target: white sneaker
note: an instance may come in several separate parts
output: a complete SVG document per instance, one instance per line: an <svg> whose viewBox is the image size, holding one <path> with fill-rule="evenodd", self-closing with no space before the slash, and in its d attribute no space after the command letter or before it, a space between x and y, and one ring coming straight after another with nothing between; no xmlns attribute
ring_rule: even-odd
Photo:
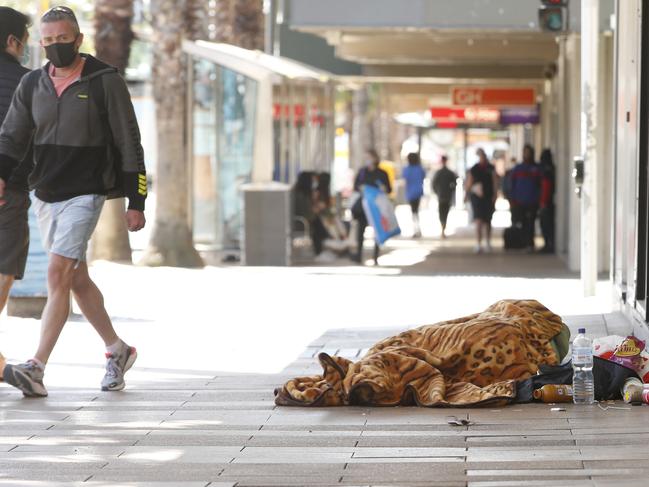
<svg viewBox="0 0 649 487"><path fill-rule="evenodd" d="M123 390L125 386L124 375L132 366L137 357L137 352L135 348L124 344L122 350L116 353L106 352L106 372L101 384L101 391L118 391Z"/></svg>
<svg viewBox="0 0 649 487"><path fill-rule="evenodd" d="M474 253L477 254L481 254L483 251L482 246L480 244L476 244L476 246L474 248Z"/></svg>
<svg viewBox="0 0 649 487"><path fill-rule="evenodd" d="M485 248L485 253L489 253L488 254L492 253L492 247L490 243L488 243Z"/></svg>

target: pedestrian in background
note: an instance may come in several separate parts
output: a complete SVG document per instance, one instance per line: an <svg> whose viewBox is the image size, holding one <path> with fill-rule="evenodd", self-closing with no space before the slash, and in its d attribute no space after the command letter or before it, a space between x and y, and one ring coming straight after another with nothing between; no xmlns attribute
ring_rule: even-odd
<svg viewBox="0 0 649 487"><path fill-rule="evenodd" d="M554 203L555 183L555 167L552 154L549 149L544 149L541 154L540 159L541 181L541 191L539 216L542 234L544 239L544 246L541 250L542 253L555 253L555 207Z"/></svg>
<svg viewBox="0 0 649 487"><path fill-rule="evenodd" d="M124 216L129 231L138 231L145 226L144 206L147 193L147 183L139 129L126 83L115 68L79 51L84 39L73 10L60 6L48 10L41 19L40 40L49 61L45 66L24 76L15 93L0 133L0 201L4 198L6 182L10 181L33 142L35 166L31 177L35 191L34 205L44 247L48 253L48 299L43 315L39 345L34 356L24 363L4 366L4 380L30 397L44 397L48 394L43 382L45 367L68 318L72 292L82 312L106 345L106 371L100 387L105 391L116 391L125 388L124 374L131 368L137 356L135 348L128 345L118 336L104 305L103 295L89 276L86 260L86 249L108 194L126 195L130 202ZM113 149L119 151L119 157L113 156Z"/></svg>
<svg viewBox="0 0 649 487"><path fill-rule="evenodd" d="M293 188L293 199L295 216L300 218L300 220L295 220L294 225L296 230L308 230L312 242L314 254L317 256L323 251L323 242L327 237L327 233L322 224L319 218L320 210L323 204L317 197L317 190L319 182L316 173L309 171L303 171L298 174L296 182ZM300 228L303 224L306 228Z"/></svg>
<svg viewBox="0 0 649 487"><path fill-rule="evenodd" d="M4 194L0 202L0 314L6 304L13 281L23 279L29 247L29 238L28 211L30 204L28 184L28 176L32 169L33 154L31 148L7 182ZM30 20L28 16L8 7L0 7L0 126L6 117L13 95L21 79L29 70L20 64L27 64L29 52L28 44Z"/></svg>
<svg viewBox="0 0 649 487"><path fill-rule="evenodd" d="M438 211L441 228L441 237L446 238L446 233L447 220L451 205L455 196L458 175L447 167L448 161L448 156L442 155L441 160L442 166L435 174L432 181L432 189L437 197L438 203Z"/></svg>
<svg viewBox="0 0 649 487"><path fill-rule="evenodd" d="M402 175L405 181L406 187L406 198L410 205L413 223L413 237L421 237L419 217L419 211L421 199L423 195L423 187L425 176L425 172L421 165L421 160L419 154L413 152L408 154L407 158L408 162L408 166L404 168Z"/></svg>
<svg viewBox="0 0 649 487"><path fill-rule="evenodd" d="M385 193L389 195L392 191L388 174L383 170L379 168L380 158L375 150L370 149L365 152L364 166L359 171L355 179L354 186L354 190L360 193L360 196L352 207L352 214L358 222L357 229L357 254L351 259L359 263L362 261L362 255L365 229L368 225L368 221L363 208L362 202L363 186L370 185L380 189ZM375 239L373 255L374 264L378 266L379 246Z"/></svg>
<svg viewBox="0 0 649 487"><path fill-rule="evenodd" d="M534 148L528 144L523 148L523 160L513 170L511 176L511 210L513 222L520 222L522 226L525 245L530 252L534 251L535 224L538 211L541 193L541 171L538 164L535 161L535 153Z"/></svg>
<svg viewBox="0 0 649 487"><path fill-rule="evenodd" d="M498 179L494 166L490 163L484 150L480 147L476 153L480 161L474 165L469 172L465 185L465 201L470 200L472 211L473 219L476 224L476 236L477 242L475 248L475 253L492 252L491 239L491 235L492 231L491 222L495 208L495 203L497 196ZM484 250L482 244L483 236L485 240L485 245Z"/></svg>

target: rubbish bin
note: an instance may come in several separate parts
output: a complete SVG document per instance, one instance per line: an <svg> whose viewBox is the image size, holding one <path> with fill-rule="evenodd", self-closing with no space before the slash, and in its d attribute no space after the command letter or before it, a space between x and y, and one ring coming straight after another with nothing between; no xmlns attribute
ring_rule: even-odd
<svg viewBox="0 0 649 487"><path fill-rule="evenodd" d="M242 264L249 266L289 266L291 262L291 187L285 183L250 183L242 186L244 219L242 245Z"/></svg>

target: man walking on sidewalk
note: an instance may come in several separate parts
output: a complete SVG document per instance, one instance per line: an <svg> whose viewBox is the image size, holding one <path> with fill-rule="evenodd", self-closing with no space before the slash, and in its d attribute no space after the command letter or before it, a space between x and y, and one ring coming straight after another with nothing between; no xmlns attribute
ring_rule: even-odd
<svg viewBox="0 0 649 487"><path fill-rule="evenodd" d="M447 167L448 159L447 155L441 155L441 162L442 166L435 174L432 181L432 188L438 199L438 210L441 227L441 237L446 239L446 229L448 216L455 193L458 175Z"/></svg>
<svg viewBox="0 0 649 487"><path fill-rule="evenodd" d="M4 204L0 205L0 314L6 304L14 280L23 278L29 247L28 209L30 205L27 179L32 167L32 154L30 150L29 153L14 172L6 184ZM29 36L28 29L30 22L29 17L9 7L0 7L0 126L4 121L14 93L21 79L29 70L21 65L21 61L25 62L29 53L27 44Z"/></svg>
<svg viewBox="0 0 649 487"><path fill-rule="evenodd" d="M43 315L40 342L34 357L23 364L5 366L4 380L22 391L24 395L42 397L48 395L43 383L44 369L70 312L70 291L88 320L103 340L107 348L106 374L101 384L101 390L111 391L124 389L124 374L133 364L137 356L135 348L129 346L118 337L104 306L103 296L89 276L85 257L87 246L107 195L124 194L130 199L125 221L130 231L138 231L145 226L144 205L146 194L146 178L139 130L126 84L115 69L88 55L78 53L83 40L75 14L68 7L53 7L41 17L41 43L50 62L44 67L25 76L18 87L0 134L0 202L4 199L6 183L24 156L33 137L35 167L29 181L37 193L34 205L44 245L49 254L48 281L48 299Z"/></svg>

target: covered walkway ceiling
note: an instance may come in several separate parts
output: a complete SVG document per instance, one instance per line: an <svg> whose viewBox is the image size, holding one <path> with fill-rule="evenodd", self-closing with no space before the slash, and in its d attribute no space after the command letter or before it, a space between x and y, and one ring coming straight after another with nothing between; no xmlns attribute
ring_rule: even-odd
<svg viewBox="0 0 649 487"><path fill-rule="evenodd" d="M541 79L553 74L553 65L560 54L556 36L540 32L515 32L437 31L382 28L342 30L310 26L299 29L324 37L336 50L337 57L363 64L365 74L372 76L439 77L456 78L506 78L513 79L528 78Z"/></svg>

